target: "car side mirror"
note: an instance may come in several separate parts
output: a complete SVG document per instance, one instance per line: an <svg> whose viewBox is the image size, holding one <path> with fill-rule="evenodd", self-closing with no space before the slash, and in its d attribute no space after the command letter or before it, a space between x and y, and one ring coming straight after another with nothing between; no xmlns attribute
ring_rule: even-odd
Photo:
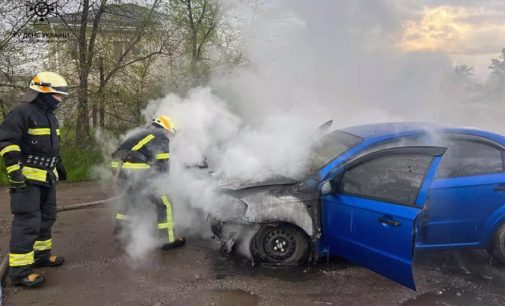
<svg viewBox="0 0 505 306"><path fill-rule="evenodd" d="M328 181L324 181L320 186L320 191L322 195L325 195L333 192L333 188L331 183L328 179Z"/></svg>

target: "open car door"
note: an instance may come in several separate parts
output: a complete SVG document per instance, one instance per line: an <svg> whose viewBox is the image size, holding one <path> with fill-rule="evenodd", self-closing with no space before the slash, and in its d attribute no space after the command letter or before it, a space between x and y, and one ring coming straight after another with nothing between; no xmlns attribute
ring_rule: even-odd
<svg viewBox="0 0 505 306"><path fill-rule="evenodd" d="M415 224L417 216L423 208L431 183L436 172L441 158L447 148L435 147L399 147L380 151L364 156L336 171L334 177L321 185L322 223L322 245L330 255L336 255L363 266L410 288L415 290L412 268L412 260L415 241Z"/></svg>

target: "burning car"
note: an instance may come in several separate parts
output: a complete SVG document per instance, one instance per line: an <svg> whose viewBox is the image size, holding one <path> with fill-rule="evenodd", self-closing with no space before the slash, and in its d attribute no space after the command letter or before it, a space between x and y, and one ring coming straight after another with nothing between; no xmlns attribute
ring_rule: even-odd
<svg viewBox="0 0 505 306"><path fill-rule="evenodd" d="M432 250L466 248L484 248L498 261L505 264L505 136L477 129L445 127L423 123L383 123L352 127L334 131L323 136L311 147L308 176L301 180L279 177L271 180L227 189L227 193L234 199L231 215L224 220L214 220L212 230L226 251L231 251L236 243L242 243L252 256L254 262L278 266L298 265L327 256L339 256L376 272L410 288L415 289L412 268L413 250Z"/></svg>

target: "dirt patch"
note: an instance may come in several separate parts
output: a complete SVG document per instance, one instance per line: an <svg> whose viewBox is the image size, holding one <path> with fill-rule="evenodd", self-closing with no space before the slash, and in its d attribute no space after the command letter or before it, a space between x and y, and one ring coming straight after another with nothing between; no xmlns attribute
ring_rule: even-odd
<svg viewBox="0 0 505 306"><path fill-rule="evenodd" d="M446 289L442 289L435 292L431 292L425 293L403 303L404 306L440 305L470 306L477 305L503 305L503 297L491 294L490 295L485 292L473 292L466 289L458 288L450 288Z"/></svg>
<svg viewBox="0 0 505 306"><path fill-rule="evenodd" d="M205 293L200 301L198 301L197 305L216 306L256 306L258 302L258 296L242 290L236 290L218 289L215 290L211 290Z"/></svg>

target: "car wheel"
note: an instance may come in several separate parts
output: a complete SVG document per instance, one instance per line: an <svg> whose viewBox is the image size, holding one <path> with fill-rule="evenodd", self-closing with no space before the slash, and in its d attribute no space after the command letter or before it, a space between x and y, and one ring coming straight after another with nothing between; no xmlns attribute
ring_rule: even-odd
<svg viewBox="0 0 505 306"><path fill-rule="evenodd" d="M305 232L293 225L285 223L271 224L263 225L258 231L251 242L251 252L255 261L266 265L283 266L294 266L306 263L309 255L309 240Z"/></svg>
<svg viewBox="0 0 505 306"><path fill-rule="evenodd" d="M493 257L502 264L505 264L505 224L503 224L497 231L495 234L491 245L490 252Z"/></svg>

